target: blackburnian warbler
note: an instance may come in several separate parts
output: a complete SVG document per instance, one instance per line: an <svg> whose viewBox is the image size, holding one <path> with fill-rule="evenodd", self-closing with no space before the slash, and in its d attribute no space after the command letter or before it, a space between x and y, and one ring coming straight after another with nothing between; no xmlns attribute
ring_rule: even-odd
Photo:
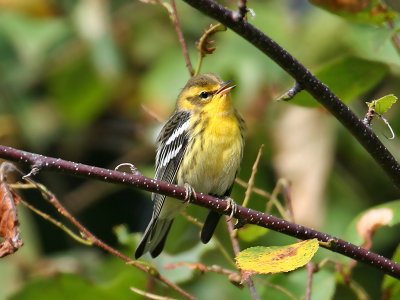
<svg viewBox="0 0 400 300"><path fill-rule="evenodd" d="M224 82L216 75L208 73L193 77L187 83L179 95L175 112L163 127L157 141L158 146L156 158L156 179L188 187L188 193L193 190L223 198L229 198L235 178L239 169L243 154L245 123L233 106L230 91L234 87L228 82ZM135 253L135 257L138 258L148 251L152 257L158 256L162 251L169 231L175 217L185 206L184 202L158 194L153 193L152 198L154 205L152 218ZM201 241L206 244L211 238L221 216L218 212L209 211L201 233Z"/></svg>

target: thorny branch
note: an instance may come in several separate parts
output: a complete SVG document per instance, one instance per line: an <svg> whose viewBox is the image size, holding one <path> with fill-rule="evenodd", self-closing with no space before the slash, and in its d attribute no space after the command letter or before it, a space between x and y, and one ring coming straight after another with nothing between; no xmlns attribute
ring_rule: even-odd
<svg viewBox="0 0 400 300"><path fill-rule="evenodd" d="M111 183L118 183L148 191L158 193L181 200L185 200L186 194L186 188L145 177L139 174L128 174L124 172L120 172L63 160L59 158L54 158L28 152L5 146L0 146L0 157L12 161L34 166L40 170L60 172L72 175L105 181ZM234 217L244 224L252 224L271 229L302 240L316 238L320 241L322 247L341 254L374 267L393 277L400 278L400 265L382 256L340 239L304 226L292 223L270 215L248 208L238 205ZM196 197L190 201L195 204L218 212L227 215L231 214L229 201L224 200L200 193L195 193Z"/></svg>

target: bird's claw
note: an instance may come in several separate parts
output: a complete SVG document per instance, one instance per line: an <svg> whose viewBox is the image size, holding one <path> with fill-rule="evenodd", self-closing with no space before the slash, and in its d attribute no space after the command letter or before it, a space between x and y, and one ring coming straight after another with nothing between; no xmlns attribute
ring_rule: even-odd
<svg viewBox="0 0 400 300"><path fill-rule="evenodd" d="M227 197L224 199L228 202L227 209L226 207L225 211L231 210L231 212L227 220L229 222L233 217L235 213L236 215L237 209L237 205L233 199L229 197Z"/></svg>
<svg viewBox="0 0 400 300"><path fill-rule="evenodd" d="M184 184L185 190L185 195L184 202L190 202L190 201L192 198L196 200L197 199L195 190L194 189L194 188L187 183Z"/></svg>

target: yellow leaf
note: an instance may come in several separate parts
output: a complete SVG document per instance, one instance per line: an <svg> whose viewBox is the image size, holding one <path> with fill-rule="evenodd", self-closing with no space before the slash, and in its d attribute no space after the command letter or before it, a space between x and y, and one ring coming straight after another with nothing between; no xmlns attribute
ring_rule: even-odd
<svg viewBox="0 0 400 300"><path fill-rule="evenodd" d="M238 267L244 271L263 274L270 273L288 272L303 266L309 262L319 248L319 243L317 239L311 239L286 246L262 247L261 246L248 248L239 253L236 258L236 263Z"/></svg>

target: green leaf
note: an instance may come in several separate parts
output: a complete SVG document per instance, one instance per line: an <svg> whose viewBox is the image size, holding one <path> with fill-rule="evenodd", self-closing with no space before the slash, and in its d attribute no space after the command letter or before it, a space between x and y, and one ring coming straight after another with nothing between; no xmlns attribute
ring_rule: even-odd
<svg viewBox="0 0 400 300"><path fill-rule="evenodd" d="M381 115L387 112L397 100L398 99L395 95L391 94L389 94L371 102L367 102L369 108L375 108L376 113L380 114Z"/></svg>
<svg viewBox="0 0 400 300"><path fill-rule="evenodd" d="M344 103L349 103L373 88L385 77L389 70L388 66L382 63L370 61L354 57L345 57L340 60L325 66L321 70L316 73L316 77L329 87ZM290 103L294 103L302 106L315 107L319 106L319 103L310 95L304 91L294 97Z"/></svg>
<svg viewBox="0 0 400 300"><path fill-rule="evenodd" d="M244 241L249 242L253 241L268 233L269 231L268 229L263 227L252 225L247 225L238 230L238 235L240 239Z"/></svg>
<svg viewBox="0 0 400 300"><path fill-rule="evenodd" d="M260 247L262 246L247 248L239 253L236 258L236 263L240 269L254 273L259 273L263 274L270 273L288 272L303 266L309 262L319 248L319 244L317 239L311 239L286 246Z"/></svg>

